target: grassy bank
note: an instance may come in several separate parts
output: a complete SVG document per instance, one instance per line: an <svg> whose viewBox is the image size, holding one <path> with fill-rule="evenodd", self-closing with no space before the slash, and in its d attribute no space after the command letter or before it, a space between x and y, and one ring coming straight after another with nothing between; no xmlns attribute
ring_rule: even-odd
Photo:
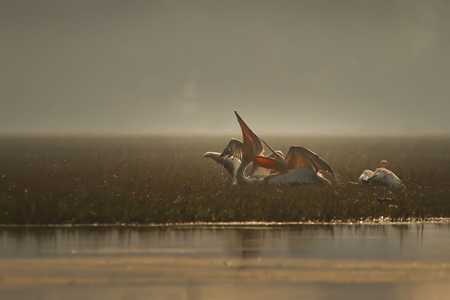
<svg viewBox="0 0 450 300"><path fill-rule="evenodd" d="M0 140L0 224L121 223L215 222L239 221L307 221L358 220L383 216L398 220L408 218L450 217L450 138L425 137L421 138L386 138L330 137L326 138L298 137L269 137L265 139L276 148L286 152L289 145L297 144L308 147L328 161L336 171L338 178L333 187L308 186L275 188L271 187L233 187L229 175L211 160L202 157L205 151L221 151L228 142L228 137L183 137L179 138L163 137L25 137L2 136ZM389 160L391 169L403 180L407 188L405 193L395 194L398 201L395 205L379 203L376 198L382 192L372 187L362 187L352 184L365 168L374 169L381 158Z"/></svg>

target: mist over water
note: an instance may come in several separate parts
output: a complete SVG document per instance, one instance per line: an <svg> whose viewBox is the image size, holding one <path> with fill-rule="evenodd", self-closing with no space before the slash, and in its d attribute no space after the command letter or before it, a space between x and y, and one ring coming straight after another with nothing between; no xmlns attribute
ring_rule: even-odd
<svg viewBox="0 0 450 300"><path fill-rule="evenodd" d="M233 113L235 109L258 134L442 134L450 132L450 124L447 120L450 71L449 2L444 0L424 1L395 0L391 1L274 1L162 0L158 1L19 0L0 2L0 34L2 41L0 48L0 133L32 133L207 134L232 134L240 132Z"/></svg>

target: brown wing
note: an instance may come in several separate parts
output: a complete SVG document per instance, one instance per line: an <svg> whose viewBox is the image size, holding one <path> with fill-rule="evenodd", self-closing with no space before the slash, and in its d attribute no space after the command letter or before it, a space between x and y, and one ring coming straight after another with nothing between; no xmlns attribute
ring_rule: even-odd
<svg viewBox="0 0 450 300"><path fill-rule="evenodd" d="M334 172L329 164L312 151L304 147L298 146L291 146L287 154L285 159L289 169L308 168L312 169L316 172L322 171L326 171L335 176Z"/></svg>
<svg viewBox="0 0 450 300"><path fill-rule="evenodd" d="M258 156L262 154L264 150L263 146L260 140L256 134L252 131L242 119L236 111L235 112L235 113L242 131L243 137L243 152L251 156Z"/></svg>

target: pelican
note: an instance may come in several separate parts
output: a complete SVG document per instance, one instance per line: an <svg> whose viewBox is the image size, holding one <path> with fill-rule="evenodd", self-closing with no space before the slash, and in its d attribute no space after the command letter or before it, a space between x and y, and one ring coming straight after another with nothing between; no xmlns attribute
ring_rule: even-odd
<svg viewBox="0 0 450 300"><path fill-rule="evenodd" d="M321 175L320 171L326 171L334 176L334 172L327 162L322 159L315 153L305 147L297 146L291 146L285 159L281 152L273 150L265 141L255 134L235 111L243 136L243 142L233 138L220 156L236 157L242 160L236 173L236 183L243 184L276 185L276 186L287 185L316 184L331 184L331 182ZM267 175L262 179L246 176L245 170L251 163L270 170L275 170L277 173ZM262 142L269 148L271 152L270 156L262 156L264 149Z"/></svg>
<svg viewBox="0 0 450 300"><path fill-rule="evenodd" d="M368 184L381 185L389 187L398 188L404 188L402 181L397 177L395 173L388 169L388 160L381 160L378 167L375 171L369 170L364 170L360 176L358 180L360 184Z"/></svg>

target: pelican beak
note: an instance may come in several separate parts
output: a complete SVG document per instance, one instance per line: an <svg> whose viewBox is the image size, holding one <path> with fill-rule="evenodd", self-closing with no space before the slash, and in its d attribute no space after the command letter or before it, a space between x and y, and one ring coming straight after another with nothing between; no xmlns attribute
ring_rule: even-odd
<svg viewBox="0 0 450 300"><path fill-rule="evenodd" d="M243 152L249 155L257 156L261 154L263 151L263 146L259 138L248 126L239 115L235 110L235 112L236 116L242 131L243 137Z"/></svg>
<svg viewBox="0 0 450 300"><path fill-rule="evenodd" d="M243 155L252 161L254 163L261 167L273 170L278 172L280 173L284 170L281 170L279 164L273 159L268 157L260 156L253 156Z"/></svg>

